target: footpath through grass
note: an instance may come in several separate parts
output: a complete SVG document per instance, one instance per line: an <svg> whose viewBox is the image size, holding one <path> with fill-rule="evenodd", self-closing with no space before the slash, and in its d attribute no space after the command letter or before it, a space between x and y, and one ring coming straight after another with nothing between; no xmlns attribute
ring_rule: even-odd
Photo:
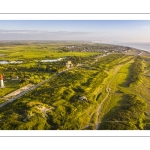
<svg viewBox="0 0 150 150"><path fill-rule="evenodd" d="M115 102L116 101L117 103L110 109L106 109L107 113L103 118L99 129L106 130L132 130L145 129L146 123L146 119L145 114L147 107L147 103L144 98L141 97L141 91L145 91L145 89L143 86L143 90L139 88L141 84L139 78L141 78L141 71L139 72L138 73L136 69L135 71L137 72L136 77L139 77L135 80L132 80L135 78L132 78L135 67L142 68L142 60L137 60L137 58L136 57L135 61L128 65L123 67L120 71L125 72L123 71L128 71L128 75L126 72L126 77L124 76L118 77L120 76L120 74L112 84L113 85L112 87L113 91L111 95L110 96L110 102L111 104ZM126 79L124 82L120 83L121 82L123 77L125 77L124 79ZM106 108L110 108L108 104L106 104ZM139 65L137 66L134 64L138 63ZM115 87L113 86L116 85Z"/></svg>

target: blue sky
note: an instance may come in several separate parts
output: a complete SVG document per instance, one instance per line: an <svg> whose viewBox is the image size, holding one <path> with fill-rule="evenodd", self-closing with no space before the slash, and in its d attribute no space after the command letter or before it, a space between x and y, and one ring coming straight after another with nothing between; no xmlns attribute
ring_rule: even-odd
<svg viewBox="0 0 150 150"><path fill-rule="evenodd" d="M96 40L100 41L109 42L149 42L150 36L150 21L148 20L140 20L142 21L134 20L0 20L0 40L88 40L92 41Z"/></svg>

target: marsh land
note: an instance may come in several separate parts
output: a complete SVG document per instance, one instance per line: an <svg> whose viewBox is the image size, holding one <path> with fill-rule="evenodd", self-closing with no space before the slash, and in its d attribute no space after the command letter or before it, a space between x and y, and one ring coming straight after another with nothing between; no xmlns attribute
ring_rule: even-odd
<svg viewBox="0 0 150 150"><path fill-rule="evenodd" d="M12 42L4 41L0 43L0 74L2 74L5 88L0 88L0 129L3 130L149 130L150 128L150 53L142 50L124 46L88 42L46 41L14 41Z"/></svg>

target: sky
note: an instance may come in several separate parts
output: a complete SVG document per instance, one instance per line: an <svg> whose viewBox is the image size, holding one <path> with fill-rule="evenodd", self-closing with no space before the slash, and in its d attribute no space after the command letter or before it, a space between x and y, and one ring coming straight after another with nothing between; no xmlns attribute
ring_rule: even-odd
<svg viewBox="0 0 150 150"><path fill-rule="evenodd" d="M107 43L120 42L145 42L150 43L150 20L0 20L0 40L78 40L99 41Z"/></svg>

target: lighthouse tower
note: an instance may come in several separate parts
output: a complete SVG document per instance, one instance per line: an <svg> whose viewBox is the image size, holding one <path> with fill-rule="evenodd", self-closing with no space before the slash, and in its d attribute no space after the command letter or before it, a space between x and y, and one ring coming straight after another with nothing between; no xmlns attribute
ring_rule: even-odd
<svg viewBox="0 0 150 150"><path fill-rule="evenodd" d="M0 76L0 87L3 88L4 88L4 86L3 77L1 73Z"/></svg>

